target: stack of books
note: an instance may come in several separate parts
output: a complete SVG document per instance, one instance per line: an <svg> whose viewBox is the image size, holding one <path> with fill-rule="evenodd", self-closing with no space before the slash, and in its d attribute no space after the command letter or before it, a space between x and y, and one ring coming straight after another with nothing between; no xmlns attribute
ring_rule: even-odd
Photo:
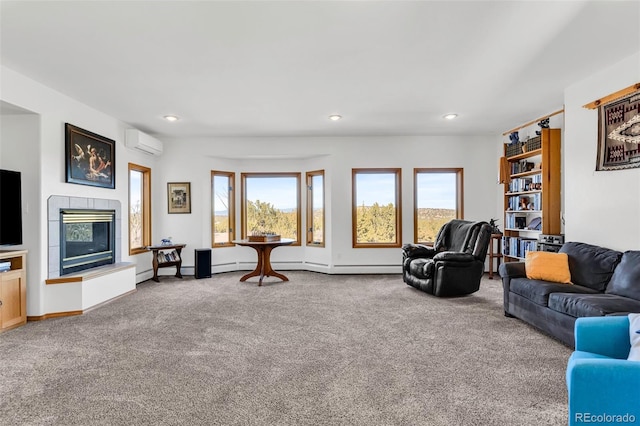
<svg viewBox="0 0 640 426"><path fill-rule="evenodd" d="M161 252L163 251L158 252L157 257L158 263L162 263L179 261L180 260L180 256L178 254L176 250L173 250L169 252Z"/></svg>
<svg viewBox="0 0 640 426"><path fill-rule="evenodd" d="M0 272L5 272L11 270L11 262L9 261L2 261L4 262L0 262Z"/></svg>

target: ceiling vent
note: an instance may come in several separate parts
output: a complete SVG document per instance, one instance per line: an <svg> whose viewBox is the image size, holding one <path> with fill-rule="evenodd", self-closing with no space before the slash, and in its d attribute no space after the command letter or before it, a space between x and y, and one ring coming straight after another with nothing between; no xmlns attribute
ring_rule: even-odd
<svg viewBox="0 0 640 426"><path fill-rule="evenodd" d="M163 143L160 141L136 129L126 129L125 146L131 148L132 148L142 152L154 155L161 155L163 152Z"/></svg>

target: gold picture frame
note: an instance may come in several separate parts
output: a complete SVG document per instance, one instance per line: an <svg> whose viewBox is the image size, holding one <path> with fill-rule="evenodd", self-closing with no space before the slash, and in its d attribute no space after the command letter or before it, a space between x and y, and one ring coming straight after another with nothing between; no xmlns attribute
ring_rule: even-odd
<svg viewBox="0 0 640 426"><path fill-rule="evenodd" d="M191 213L191 197L190 182L170 182L167 184L168 194L168 214L182 214Z"/></svg>

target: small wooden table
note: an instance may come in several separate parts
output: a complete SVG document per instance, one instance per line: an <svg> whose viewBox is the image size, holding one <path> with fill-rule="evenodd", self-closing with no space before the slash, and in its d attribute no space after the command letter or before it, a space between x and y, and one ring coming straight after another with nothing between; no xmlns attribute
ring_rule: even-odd
<svg viewBox="0 0 640 426"><path fill-rule="evenodd" d="M158 245L145 247L149 250L153 252L152 256L153 256L152 262L154 274L152 278L155 282L159 282L158 273L158 269L163 267L167 267L176 266L176 273L175 277L182 278L181 271L180 272L182 260L181 255L181 251L187 244L171 244L169 245ZM178 253L178 259L174 261L170 261L158 262L158 251L169 251L173 249Z"/></svg>
<svg viewBox="0 0 640 426"><path fill-rule="evenodd" d="M243 282L252 277L260 276L258 284L261 287L264 276L273 276L279 278L283 281L289 281L287 277L284 275L274 271L270 263L270 255L272 250L277 247L293 244L294 239L282 239L279 241L258 242L250 241L246 240L234 240L233 243L240 246L245 246L254 248L257 252L258 260L255 270L243 276L239 281Z"/></svg>
<svg viewBox="0 0 640 426"><path fill-rule="evenodd" d="M500 265L500 261L502 257L501 245L503 234L491 234L491 238L489 246L489 279L493 279L493 262L494 258L497 259L496 271L498 271ZM497 241L497 246L494 252L494 241Z"/></svg>

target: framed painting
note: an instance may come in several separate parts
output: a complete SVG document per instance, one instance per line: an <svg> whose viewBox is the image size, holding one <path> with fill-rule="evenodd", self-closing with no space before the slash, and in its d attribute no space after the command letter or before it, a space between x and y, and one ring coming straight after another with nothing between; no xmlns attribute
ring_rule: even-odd
<svg viewBox="0 0 640 426"><path fill-rule="evenodd" d="M191 213L191 201L190 182L168 182L168 214Z"/></svg>
<svg viewBox="0 0 640 426"><path fill-rule="evenodd" d="M617 100L598 107L599 127L597 163L596 170L601 171L627 169L640 167L640 91L636 91Z"/></svg>
<svg viewBox="0 0 640 426"><path fill-rule="evenodd" d="M65 157L66 173L65 182L106 188L115 189L115 141L67 123L65 123Z"/></svg>

